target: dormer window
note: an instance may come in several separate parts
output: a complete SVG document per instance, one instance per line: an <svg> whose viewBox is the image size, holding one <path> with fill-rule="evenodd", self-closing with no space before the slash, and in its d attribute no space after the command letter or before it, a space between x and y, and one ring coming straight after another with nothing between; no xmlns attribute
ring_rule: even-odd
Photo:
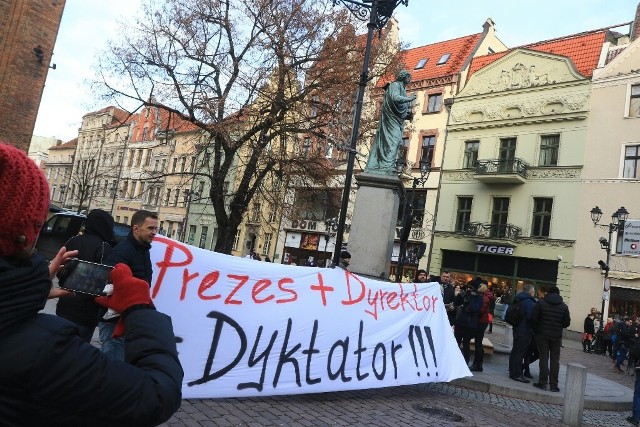
<svg viewBox="0 0 640 427"><path fill-rule="evenodd" d="M443 55L442 56L439 60L437 64L438 65L442 65L446 63L450 57L452 55L449 53L447 53Z"/></svg>
<svg viewBox="0 0 640 427"><path fill-rule="evenodd" d="M416 69L416 70L424 68L428 60L428 58L424 58L419 60L414 69Z"/></svg>

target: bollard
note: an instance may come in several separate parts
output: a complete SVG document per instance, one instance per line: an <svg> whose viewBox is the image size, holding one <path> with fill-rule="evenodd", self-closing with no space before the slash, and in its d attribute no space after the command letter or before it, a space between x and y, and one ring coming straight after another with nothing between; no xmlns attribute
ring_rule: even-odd
<svg viewBox="0 0 640 427"><path fill-rule="evenodd" d="M563 424L573 427L582 426L582 421L587 374L586 367L577 363L567 363L564 400L562 419Z"/></svg>

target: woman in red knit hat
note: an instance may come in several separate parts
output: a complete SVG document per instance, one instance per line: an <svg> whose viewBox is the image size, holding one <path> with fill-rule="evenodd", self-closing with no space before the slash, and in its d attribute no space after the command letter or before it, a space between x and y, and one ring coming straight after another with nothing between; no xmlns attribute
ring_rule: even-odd
<svg viewBox="0 0 640 427"><path fill-rule="evenodd" d="M12 146L0 142L0 216L2 223L0 230L0 349L0 425L65 425L157 425L167 420L180 407L183 372L178 359L170 318L154 309L146 283L132 277L130 269L123 264L118 264L110 276L115 288L112 296L98 298L96 302L120 312L123 326L127 334L126 347L128 364L111 359L80 338L78 327L67 320L51 315L39 313L44 307L48 297L74 297L68 292L52 286L52 280L61 264L77 253L62 248L50 264L32 251L47 214L49 203L49 188L43 173L25 153Z"/></svg>

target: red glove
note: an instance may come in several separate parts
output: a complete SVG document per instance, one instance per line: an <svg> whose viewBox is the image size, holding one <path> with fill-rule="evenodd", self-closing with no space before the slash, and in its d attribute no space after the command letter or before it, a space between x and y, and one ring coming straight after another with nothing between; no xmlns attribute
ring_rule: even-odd
<svg viewBox="0 0 640 427"><path fill-rule="evenodd" d="M126 264L120 263L115 266L110 275L111 282L113 283L113 295L104 297L96 297L95 301L99 304L105 307L110 308L119 313L123 314L129 308L136 305L153 305L149 292L149 284L143 280L133 277L131 270ZM122 336L124 332L122 318L120 318L113 335L115 337Z"/></svg>

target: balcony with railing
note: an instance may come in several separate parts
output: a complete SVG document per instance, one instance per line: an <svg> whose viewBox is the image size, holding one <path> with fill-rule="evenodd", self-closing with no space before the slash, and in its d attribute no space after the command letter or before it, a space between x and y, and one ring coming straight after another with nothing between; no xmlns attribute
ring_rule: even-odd
<svg viewBox="0 0 640 427"><path fill-rule="evenodd" d="M522 230L520 227L511 224L503 223L490 223L468 222L463 229L463 234L472 237L490 240L509 240L514 241L519 238Z"/></svg>
<svg viewBox="0 0 640 427"><path fill-rule="evenodd" d="M477 161L474 173L474 179L487 184L522 184L526 182L527 172L529 165L521 159L516 158L507 160L496 159L480 160Z"/></svg>

